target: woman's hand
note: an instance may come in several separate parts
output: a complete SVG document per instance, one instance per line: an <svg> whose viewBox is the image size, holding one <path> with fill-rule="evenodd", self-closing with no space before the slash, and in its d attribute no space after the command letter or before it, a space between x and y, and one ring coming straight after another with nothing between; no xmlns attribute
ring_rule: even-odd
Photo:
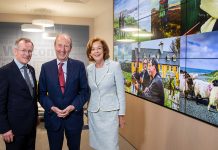
<svg viewBox="0 0 218 150"><path fill-rule="evenodd" d="M119 126L120 128L124 128L125 124L125 120L124 115L119 115Z"/></svg>

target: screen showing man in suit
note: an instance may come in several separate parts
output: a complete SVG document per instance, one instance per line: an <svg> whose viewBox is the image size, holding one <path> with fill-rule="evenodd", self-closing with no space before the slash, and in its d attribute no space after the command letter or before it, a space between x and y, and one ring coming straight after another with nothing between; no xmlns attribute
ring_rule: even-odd
<svg viewBox="0 0 218 150"><path fill-rule="evenodd" d="M148 71L148 66L147 68L148 63L148 59L144 59L143 62L143 69L140 74L140 79L141 87L140 87L143 92L147 86L148 87L150 83L150 77Z"/></svg>
<svg viewBox="0 0 218 150"><path fill-rule="evenodd" d="M149 63L149 74L151 78L151 80L149 86L144 89L142 96L147 99L159 104L163 106L164 104L164 90L161 76L160 75L158 67L158 63L156 59L154 58L152 58Z"/></svg>
<svg viewBox="0 0 218 150"><path fill-rule="evenodd" d="M142 63L143 67L142 70L139 74L138 72L138 78L139 78L138 82L136 82L134 86L135 86L136 91L137 89L137 94L138 96L142 96L143 92L145 89L145 88L149 86L150 82L150 76L148 70L148 62L149 60L145 58L143 61L143 65ZM132 76L136 78L137 77L135 73L132 75ZM133 79L134 81L134 78Z"/></svg>
<svg viewBox="0 0 218 150"><path fill-rule="evenodd" d="M39 80L39 101L42 106L45 110L44 116L45 124L47 131L50 149L53 150L61 150L63 145L64 133L66 134L67 144L70 150L80 150L80 145L81 135L83 124L83 107L89 98L89 89L87 80L85 67L83 63L80 61L69 58L70 53L72 48L72 39L68 34L60 33L56 38L54 44L57 59L47 62L42 65Z"/></svg>
<svg viewBox="0 0 218 150"><path fill-rule="evenodd" d="M2 134L3 139L5 142L7 150L34 150L35 148L36 131L38 111L37 108L36 83L35 72L34 68L27 64L31 59L34 46L31 40L26 38L19 38L15 43L15 47L13 50L14 60L8 64L0 68L0 129L0 134Z"/></svg>

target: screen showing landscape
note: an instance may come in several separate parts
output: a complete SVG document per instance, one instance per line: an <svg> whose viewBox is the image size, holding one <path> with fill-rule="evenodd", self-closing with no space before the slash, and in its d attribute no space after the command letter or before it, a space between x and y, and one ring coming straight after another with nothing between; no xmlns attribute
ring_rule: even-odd
<svg viewBox="0 0 218 150"><path fill-rule="evenodd" d="M218 21L214 18L218 18L218 6L215 1L195 0L114 0L114 60L120 62L125 79L125 91L149 101L185 114L211 124L218 127L218 44L217 40L218 34Z"/></svg>

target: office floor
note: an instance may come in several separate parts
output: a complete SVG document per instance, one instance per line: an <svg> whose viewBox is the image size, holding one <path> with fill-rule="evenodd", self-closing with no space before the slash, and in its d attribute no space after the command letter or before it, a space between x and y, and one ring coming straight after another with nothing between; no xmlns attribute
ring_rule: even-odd
<svg viewBox="0 0 218 150"><path fill-rule="evenodd" d="M37 133L36 146L36 150L49 150L49 147L47 137L46 130L44 128L43 122L42 124L41 122L37 129ZM86 130L83 130L82 135L81 146L81 150L93 150L91 149L93 148L89 147L88 138L88 129L84 129ZM135 150L124 138L120 136L119 139L120 146L120 150ZM5 146L3 141L1 137L0 139L0 150L5 150ZM66 140L64 141L63 150L67 150Z"/></svg>
<svg viewBox="0 0 218 150"><path fill-rule="evenodd" d="M49 150L48 140L47 137L47 133L44 127L44 125L43 121L38 125L37 129L36 146L36 150ZM93 150L89 145L88 128L87 111L88 110L84 109L84 126L82 134L81 143L81 150ZM135 148L130 144L121 136L119 136L119 138L120 150L135 150ZM44 111L39 105L39 116L40 120L43 120L43 111ZM0 150L5 150L5 145L1 137L0 139ZM66 140L65 138L63 146L63 150L67 150L68 149L67 147Z"/></svg>

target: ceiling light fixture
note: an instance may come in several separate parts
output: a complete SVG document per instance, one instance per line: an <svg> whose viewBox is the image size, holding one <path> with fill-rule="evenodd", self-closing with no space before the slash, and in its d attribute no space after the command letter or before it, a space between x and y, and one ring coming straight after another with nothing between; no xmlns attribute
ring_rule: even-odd
<svg viewBox="0 0 218 150"><path fill-rule="evenodd" d="M54 25L54 21L53 20L45 19L34 19L33 21L32 19L32 24L37 25L39 25L45 27L53 27Z"/></svg>
<svg viewBox="0 0 218 150"><path fill-rule="evenodd" d="M25 32L44 32L44 27L39 25L29 24L22 24L21 26L21 30Z"/></svg>

